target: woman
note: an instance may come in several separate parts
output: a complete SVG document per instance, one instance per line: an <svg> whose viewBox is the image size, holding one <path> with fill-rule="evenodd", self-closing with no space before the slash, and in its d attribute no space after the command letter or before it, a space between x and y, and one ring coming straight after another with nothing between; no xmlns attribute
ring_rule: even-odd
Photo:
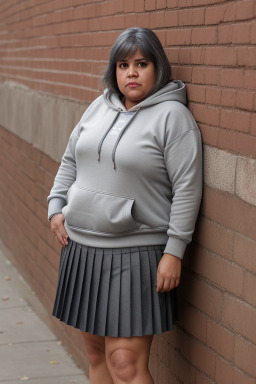
<svg viewBox="0 0 256 384"><path fill-rule="evenodd" d="M91 104L72 133L49 197L49 217L52 231L62 246L58 286L53 314L62 321L81 330L84 338L90 365L89 371L91 383L117 383L152 384L153 380L148 369L149 356L153 335L171 330L177 317L176 292L180 280L181 262L186 246L191 240L201 199L202 179L201 141L199 129L187 108L185 86L180 80L170 81L170 65L159 40L151 30L140 28L131 28L124 31L116 40L111 51L109 63L103 78L105 92Z"/></svg>

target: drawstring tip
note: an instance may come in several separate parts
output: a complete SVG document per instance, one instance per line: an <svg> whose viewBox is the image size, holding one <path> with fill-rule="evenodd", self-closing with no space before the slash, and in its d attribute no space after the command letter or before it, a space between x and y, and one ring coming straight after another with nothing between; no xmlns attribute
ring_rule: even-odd
<svg viewBox="0 0 256 384"><path fill-rule="evenodd" d="M100 160L100 154L98 152L98 163Z"/></svg>
<svg viewBox="0 0 256 384"><path fill-rule="evenodd" d="M113 161L113 169L116 169L115 165L115 161Z"/></svg>

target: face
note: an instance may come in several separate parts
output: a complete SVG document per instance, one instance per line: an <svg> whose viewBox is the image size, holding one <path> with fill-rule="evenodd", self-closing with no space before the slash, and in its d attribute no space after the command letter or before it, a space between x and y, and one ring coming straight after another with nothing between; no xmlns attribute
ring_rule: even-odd
<svg viewBox="0 0 256 384"><path fill-rule="evenodd" d="M125 106L127 110L131 108L147 97L147 96L155 84L156 82L156 71L153 62L145 59L139 50L130 58L125 60L118 61L116 65L116 75L118 87L120 91L125 97Z"/></svg>

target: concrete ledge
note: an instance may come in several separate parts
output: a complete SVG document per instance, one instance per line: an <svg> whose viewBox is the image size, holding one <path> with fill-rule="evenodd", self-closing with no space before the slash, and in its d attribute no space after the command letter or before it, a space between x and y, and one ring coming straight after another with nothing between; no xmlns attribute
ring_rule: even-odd
<svg viewBox="0 0 256 384"><path fill-rule="evenodd" d="M0 124L5 128L31 144L48 155L56 161L60 161L67 144L69 136L71 132L81 117L88 105L82 104L77 101L68 100L62 97L31 90L23 85L12 82L0 83Z"/></svg>
<svg viewBox="0 0 256 384"><path fill-rule="evenodd" d="M225 151L212 147L206 145L204 148L204 171L205 181L207 185L213 188L229 193L234 194L235 188L236 166L236 162L237 156Z"/></svg>
<svg viewBox="0 0 256 384"><path fill-rule="evenodd" d="M256 159L240 158L242 157L238 158L237 166L236 189L236 194L243 200L251 204L256 206Z"/></svg>

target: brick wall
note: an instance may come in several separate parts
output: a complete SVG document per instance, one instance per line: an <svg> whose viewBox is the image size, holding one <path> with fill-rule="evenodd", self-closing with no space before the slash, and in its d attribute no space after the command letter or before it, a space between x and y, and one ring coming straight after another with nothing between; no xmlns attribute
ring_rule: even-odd
<svg viewBox="0 0 256 384"><path fill-rule="evenodd" d="M203 201L194 240L185 257L182 276L179 324L174 331L155 337L152 348L150 367L156 383L193 384L255 384L256 338L256 125L255 111L256 107L256 47L256 3L252 0L144 0L109 0L104 1L74 0L11 0L7 2L2 0L0 4L0 85L5 93L13 84L26 86L26 94L54 97L87 103L100 94L99 81L108 57L109 47L123 28L137 25L152 28L161 39L173 68L173 77L185 81L188 88L189 106L200 127L204 142L205 166L205 188ZM34 124L23 111L28 98L21 96L15 121L17 102L13 106L11 97L1 113L10 116L4 120L0 115L0 177L0 220L1 236L12 258L50 313L54 298L57 276L59 248L51 236L46 218L46 198L58 166L53 152L44 153L45 144L37 140L35 148L30 137L20 133L20 119L33 131ZM48 319L51 325L71 351L80 365L88 372L84 349L78 332ZM42 100L45 109L51 114L52 108ZM51 139L56 142L55 130L53 126Z"/></svg>

